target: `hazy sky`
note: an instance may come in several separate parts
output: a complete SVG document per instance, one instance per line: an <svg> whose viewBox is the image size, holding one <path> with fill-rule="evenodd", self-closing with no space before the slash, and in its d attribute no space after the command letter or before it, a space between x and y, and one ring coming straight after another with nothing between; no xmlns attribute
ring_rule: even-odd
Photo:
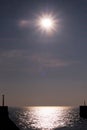
<svg viewBox="0 0 87 130"><path fill-rule="evenodd" d="M19 105L23 106L28 105L80 105L84 99L87 101L87 0L0 0L0 95L5 94L6 96L6 103L11 106ZM56 30L50 35L46 32L42 32L36 24L38 19L43 14L50 14L56 21Z"/></svg>

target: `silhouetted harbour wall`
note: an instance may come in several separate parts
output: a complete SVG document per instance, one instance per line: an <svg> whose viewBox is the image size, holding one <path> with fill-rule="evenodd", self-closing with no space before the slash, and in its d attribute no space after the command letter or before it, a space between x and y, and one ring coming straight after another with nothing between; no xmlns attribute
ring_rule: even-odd
<svg viewBox="0 0 87 130"><path fill-rule="evenodd" d="M13 121L10 120L8 112L8 106L0 106L0 130L19 130L19 128L15 125Z"/></svg>
<svg viewBox="0 0 87 130"><path fill-rule="evenodd" d="M80 106L80 117L85 118L87 118L87 106Z"/></svg>

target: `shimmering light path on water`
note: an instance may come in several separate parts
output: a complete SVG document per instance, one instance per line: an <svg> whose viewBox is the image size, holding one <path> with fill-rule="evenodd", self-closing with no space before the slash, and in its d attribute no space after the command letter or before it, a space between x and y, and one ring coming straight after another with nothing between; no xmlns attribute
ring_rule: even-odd
<svg viewBox="0 0 87 130"><path fill-rule="evenodd" d="M29 116L32 122L31 126L34 128L45 129L52 129L60 126L64 126L64 121L62 121L63 119L62 115L63 117L63 112L62 108L57 109L56 107L49 107L51 108L47 107L34 107L36 108L31 108L31 111L30 116Z"/></svg>
<svg viewBox="0 0 87 130"><path fill-rule="evenodd" d="M31 130L35 129L38 130L36 129L43 130L52 130L61 128L70 127L70 128L74 127L76 123L79 119L78 113L78 109L77 108L67 107L26 107L22 108L14 108L13 110L11 109L10 113L11 117L21 129L22 130L28 130L32 129Z"/></svg>

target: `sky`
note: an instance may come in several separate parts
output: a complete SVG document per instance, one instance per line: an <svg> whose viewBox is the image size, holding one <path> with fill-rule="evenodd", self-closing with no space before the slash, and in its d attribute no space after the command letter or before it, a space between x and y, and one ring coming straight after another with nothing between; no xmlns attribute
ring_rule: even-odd
<svg viewBox="0 0 87 130"><path fill-rule="evenodd" d="M87 0L0 0L0 95L5 94L5 99L6 105L11 106L36 106L34 105L42 106L46 105L47 106L60 106L58 105L67 106L78 106L83 103L84 99L87 101ZM55 29L51 33L47 32L42 29L37 25L37 21L43 16L41 15L50 15L54 19L55 23ZM0 100L1 103L1 97Z"/></svg>

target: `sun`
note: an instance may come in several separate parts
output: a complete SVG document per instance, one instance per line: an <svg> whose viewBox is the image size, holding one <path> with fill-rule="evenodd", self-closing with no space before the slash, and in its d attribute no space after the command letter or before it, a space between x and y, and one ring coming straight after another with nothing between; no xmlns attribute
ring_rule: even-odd
<svg viewBox="0 0 87 130"><path fill-rule="evenodd" d="M52 29L53 25L53 20L51 18L45 17L41 19L40 22L42 28L48 30Z"/></svg>
<svg viewBox="0 0 87 130"><path fill-rule="evenodd" d="M56 31L57 25L57 20L55 16L51 14L43 14L38 17L37 18L36 25L38 29L42 32L51 33L55 31Z"/></svg>

